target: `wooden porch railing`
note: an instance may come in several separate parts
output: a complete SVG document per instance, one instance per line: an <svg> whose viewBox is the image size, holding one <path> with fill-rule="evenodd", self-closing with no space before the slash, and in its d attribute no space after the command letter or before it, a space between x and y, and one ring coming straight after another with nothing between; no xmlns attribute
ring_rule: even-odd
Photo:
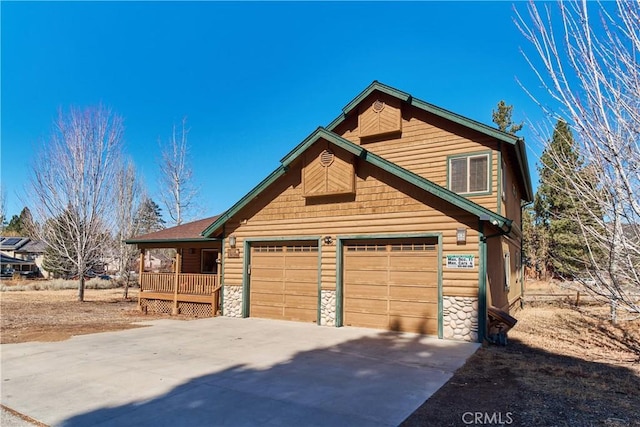
<svg viewBox="0 0 640 427"><path fill-rule="evenodd" d="M140 277L140 283L141 291L163 292L172 293L174 292L175 275L174 273L142 273Z"/></svg>
<svg viewBox="0 0 640 427"><path fill-rule="evenodd" d="M213 274L203 274L182 273L178 274L178 287L177 294L202 295L211 295L217 287L217 276ZM141 275L140 280L141 292L175 293L175 287L176 273L145 273Z"/></svg>

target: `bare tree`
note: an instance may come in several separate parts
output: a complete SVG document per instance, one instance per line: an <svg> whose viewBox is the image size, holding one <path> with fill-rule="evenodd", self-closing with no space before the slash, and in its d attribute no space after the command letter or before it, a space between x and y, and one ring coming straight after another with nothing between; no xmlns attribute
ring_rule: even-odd
<svg viewBox="0 0 640 427"><path fill-rule="evenodd" d="M196 201L198 190L193 183L192 171L189 160L189 151L187 137L189 131L186 127L186 117L182 121L182 127L179 136L174 124L171 138L168 144L161 144L160 175L160 198L175 226L182 224L185 220L193 217L196 206Z"/></svg>
<svg viewBox="0 0 640 427"><path fill-rule="evenodd" d="M124 291L123 298L128 298L128 290L131 277L131 265L135 261L139 251L135 246L124 243L124 240L131 238L139 234L139 223L135 217L139 209L143 195L142 192L142 186L137 176L135 168L132 162L129 161L122 164L117 173L116 180L116 214L115 245L117 249L117 254L116 258L120 277L124 282Z"/></svg>
<svg viewBox="0 0 640 427"><path fill-rule="evenodd" d="M66 113L60 110L51 137L38 151L32 166L29 194L31 198L32 211L36 219L42 226L38 228L38 237L46 243L48 252L67 262L78 276L78 301L84 301L84 276L104 254L109 244L113 218L111 214L116 188L113 184L120 160L123 135L123 122L121 118L102 106L83 109L72 108Z"/></svg>
<svg viewBox="0 0 640 427"><path fill-rule="evenodd" d="M1 234L4 230L5 223L6 219L6 198L4 185L0 184L0 232Z"/></svg>
<svg viewBox="0 0 640 427"><path fill-rule="evenodd" d="M517 12L517 24L533 49L533 54L525 56L545 90L546 95L536 97L532 92L528 91L553 121L566 120L575 132L576 148L585 166L585 173L577 174L562 166L566 159L557 154L553 160L558 166L558 173L564 173L562 189L581 207L582 215L572 218L579 224L584 244L589 255L585 268L587 273L580 281L596 296L607 300L611 305L612 320L615 321L617 308L624 308L632 313L640 313L640 63L640 2L619 0L615 2L589 2L582 0L540 6L530 2L527 17Z"/></svg>

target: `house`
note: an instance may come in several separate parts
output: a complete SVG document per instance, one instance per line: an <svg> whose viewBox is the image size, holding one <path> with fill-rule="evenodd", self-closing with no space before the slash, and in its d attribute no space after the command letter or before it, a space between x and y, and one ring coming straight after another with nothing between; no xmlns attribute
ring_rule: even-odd
<svg viewBox="0 0 640 427"><path fill-rule="evenodd" d="M522 296L521 233L521 203L533 200L524 140L420 100L407 93L375 81L347 105L329 126L318 128L283 157L278 168L222 215L127 241L141 248L170 247L177 249L174 278L142 273L141 307L179 312L182 299L195 289L201 277L211 277L209 286L197 288L222 294L220 299L204 294L224 316L268 318L308 322L329 326L356 326L424 333L444 338L477 341L487 336L487 309L491 305L508 312L518 306ZM212 269L206 261L215 258L218 265Z"/></svg>
<svg viewBox="0 0 640 427"><path fill-rule="evenodd" d="M40 271L42 274L47 272L42 268L46 246L45 248L44 242L25 237L0 237L0 252L3 256L1 265L3 270L11 269L24 273L34 271Z"/></svg>

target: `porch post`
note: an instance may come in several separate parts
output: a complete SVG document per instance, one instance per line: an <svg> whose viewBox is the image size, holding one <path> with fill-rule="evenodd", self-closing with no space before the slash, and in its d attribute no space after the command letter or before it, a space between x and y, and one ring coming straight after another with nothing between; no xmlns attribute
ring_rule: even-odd
<svg viewBox="0 0 640 427"><path fill-rule="evenodd" d="M214 318L217 314L220 303L219 304L220 299L221 287L220 285L222 265L221 260L222 252L218 252L218 256L216 260L216 270L217 268L216 281L214 288L213 286L214 291L213 296L213 301L212 314Z"/></svg>
<svg viewBox="0 0 640 427"><path fill-rule="evenodd" d="M144 266L145 250L143 247L140 251L139 262L139 284L138 301L137 308L140 312L142 310L141 303L141 297L143 289L142 288L142 282L144 270Z"/></svg>
<svg viewBox="0 0 640 427"><path fill-rule="evenodd" d="M179 276L181 269L181 251L183 250L177 248L176 251L175 273L174 288L174 299L173 304L172 315L178 315L178 294Z"/></svg>

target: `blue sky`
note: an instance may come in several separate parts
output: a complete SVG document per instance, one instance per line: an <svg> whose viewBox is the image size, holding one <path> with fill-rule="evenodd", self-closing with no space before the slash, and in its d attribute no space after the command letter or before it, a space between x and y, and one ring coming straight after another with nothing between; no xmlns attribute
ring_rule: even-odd
<svg viewBox="0 0 640 427"><path fill-rule="evenodd" d="M525 94L516 79L535 92L539 85L519 49L529 47L513 22L513 2L355 2L351 3L145 2L1 2L1 174L9 216L21 212L31 153L48 138L57 109L103 103L124 118L126 147L154 200L159 202L157 182L158 139L169 139L172 126L187 116L194 178L201 191L201 216L214 215L227 209L279 165L279 159L320 125L325 126L339 114L342 108L375 79L407 92L413 96L490 125L491 111L501 98L514 105L514 119L541 121L540 109ZM527 127L521 134L534 150L529 152L530 167L534 172L539 143ZM515 3L519 10L525 10L526 3Z"/></svg>

